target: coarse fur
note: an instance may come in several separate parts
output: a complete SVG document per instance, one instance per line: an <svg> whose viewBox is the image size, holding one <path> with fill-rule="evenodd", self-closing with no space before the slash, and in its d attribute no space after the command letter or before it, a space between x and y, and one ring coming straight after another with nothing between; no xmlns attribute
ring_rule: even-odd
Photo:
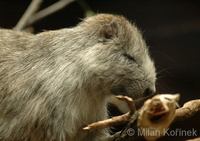
<svg viewBox="0 0 200 141"><path fill-rule="evenodd" d="M105 119L107 118L107 104L112 94L123 94L135 98L142 97L144 93L148 94L155 90L155 86L156 76L154 64L150 57L145 43L140 33L137 28L122 16L107 14L98 14L98 15L88 18L75 27L52 31L43 32L35 35L23 32L0 29L0 141L20 141L24 140L51 141L104 141L109 140L109 135L107 130L101 130L83 131L82 128L90 123Z"/></svg>

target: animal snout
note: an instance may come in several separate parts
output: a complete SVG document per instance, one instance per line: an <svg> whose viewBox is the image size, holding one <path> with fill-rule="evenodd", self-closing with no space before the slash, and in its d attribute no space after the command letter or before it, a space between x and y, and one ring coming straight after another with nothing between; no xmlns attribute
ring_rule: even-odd
<svg viewBox="0 0 200 141"><path fill-rule="evenodd" d="M146 88L143 94L144 96L148 96L153 95L156 93L156 88L154 87L149 87L147 88Z"/></svg>

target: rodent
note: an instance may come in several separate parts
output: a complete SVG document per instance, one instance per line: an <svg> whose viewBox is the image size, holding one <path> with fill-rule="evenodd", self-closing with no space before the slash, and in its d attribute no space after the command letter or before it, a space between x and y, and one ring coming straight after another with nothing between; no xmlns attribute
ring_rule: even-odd
<svg viewBox="0 0 200 141"><path fill-rule="evenodd" d="M130 23L125 17L117 15L107 14L98 14L84 20L75 27L43 32L35 35L19 31L15 31L4 29L0 29L0 141L22 141L20 140L43 141L104 141L109 140L109 135L107 130L101 130L83 131L82 128L91 123L107 118L107 105L111 96L121 94L136 98L151 94L155 92L156 71L154 63L150 57L148 50L140 32L135 25Z"/></svg>

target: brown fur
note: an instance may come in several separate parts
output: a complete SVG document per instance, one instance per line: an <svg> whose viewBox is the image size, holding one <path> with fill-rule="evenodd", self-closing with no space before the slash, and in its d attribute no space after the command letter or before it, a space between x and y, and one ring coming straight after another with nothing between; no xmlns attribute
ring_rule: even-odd
<svg viewBox="0 0 200 141"><path fill-rule="evenodd" d="M0 141L7 141L26 140L49 141L104 141L109 140L108 132L104 130L82 131L82 128L87 124L107 118L107 111L106 107L112 93L117 94L121 93L133 97L142 97L147 89L146 93L150 93L149 90L155 91L155 83L156 75L154 65L148 54L148 50L144 41L140 33L137 28L123 17L109 14L98 14L96 16L86 19L77 26L72 28L44 32L36 35L29 34L23 32L0 29Z"/></svg>

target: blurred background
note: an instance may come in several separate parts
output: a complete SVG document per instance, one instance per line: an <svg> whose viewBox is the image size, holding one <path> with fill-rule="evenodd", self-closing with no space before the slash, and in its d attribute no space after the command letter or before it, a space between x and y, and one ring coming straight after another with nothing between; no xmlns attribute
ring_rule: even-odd
<svg viewBox="0 0 200 141"><path fill-rule="evenodd" d="M157 93L181 93L181 98L180 103L181 105L187 101L200 98L200 0L183 0L185 1L177 0L85 0L88 6L96 13L106 13L119 14L124 16L137 25L142 32L145 39L150 49L151 55L155 62L158 74L157 89ZM77 2L72 2L63 9L40 20L32 25L35 33L41 32L44 30L51 30L75 26L77 24L84 18L84 6ZM32 0L0 0L0 28L13 28L19 20L27 8L31 1ZM59 0L44 0L40 9L45 8L57 2Z"/></svg>

